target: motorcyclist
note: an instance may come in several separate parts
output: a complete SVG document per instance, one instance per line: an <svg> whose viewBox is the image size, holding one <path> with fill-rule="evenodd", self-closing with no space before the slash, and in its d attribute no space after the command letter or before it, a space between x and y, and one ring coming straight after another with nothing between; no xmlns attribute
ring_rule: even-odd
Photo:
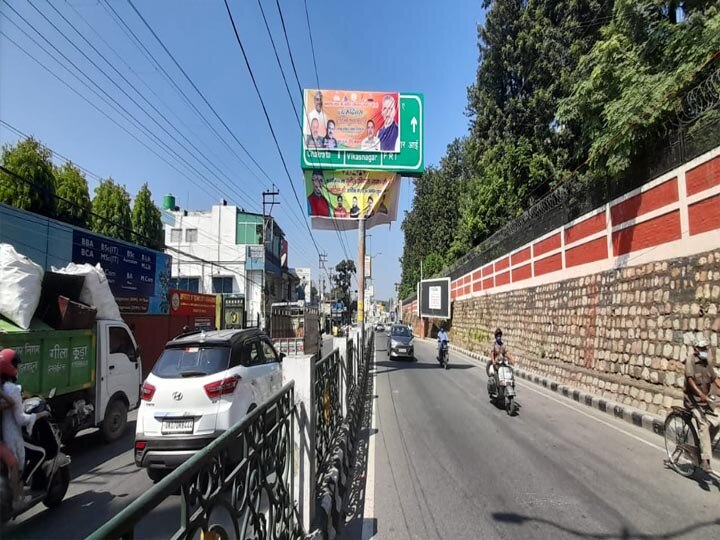
<svg viewBox="0 0 720 540"><path fill-rule="evenodd" d="M693 416L697 422L701 457L700 467L707 472L711 472L711 456L712 448L711 444L712 436L711 431L717 432L720 427L720 402L718 390L720 386L720 378L713 367L708 348L708 342L703 336L695 340L693 347L694 354L686 359L685 372L686 380L684 398L684 406L692 411Z"/></svg>
<svg viewBox="0 0 720 540"><path fill-rule="evenodd" d="M488 387L491 395L495 395L497 392L497 384L496 375L498 363L504 358L512 365L514 362L502 338L504 334L500 328L496 328L494 335L495 340L490 355L490 362L487 363L486 372L488 376Z"/></svg>
<svg viewBox="0 0 720 540"><path fill-rule="evenodd" d="M2 436L3 442L14 456L18 466L18 473L13 486L14 501L16 505L21 504L23 493L21 480L25 462L25 443L22 433L22 427L27 427L30 433L36 421L42 418L49 417L49 412L45 411L35 414L27 414L23 412L21 387L17 382L18 366L21 360L15 350L6 348L0 351L0 389L3 393L2 397L4 404L2 408Z"/></svg>
<svg viewBox="0 0 720 540"><path fill-rule="evenodd" d="M440 327L438 334L437 351L438 351L437 360L440 361L440 356L443 342L445 343L449 343L449 337L445 329L445 325L443 323Z"/></svg>

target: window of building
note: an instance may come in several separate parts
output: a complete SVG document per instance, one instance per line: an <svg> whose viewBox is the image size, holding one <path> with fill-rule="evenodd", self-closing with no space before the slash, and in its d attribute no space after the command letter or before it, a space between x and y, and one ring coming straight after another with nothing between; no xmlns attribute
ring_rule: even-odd
<svg viewBox="0 0 720 540"><path fill-rule="evenodd" d="M175 289L184 290L191 292L199 293L200 277L182 277L180 278L172 278L170 281L170 287Z"/></svg>
<svg viewBox="0 0 720 540"><path fill-rule="evenodd" d="M170 241L173 243L177 243L181 242L182 236L182 229L177 228L173 228L172 230L171 228Z"/></svg>
<svg viewBox="0 0 720 540"><path fill-rule="evenodd" d="M214 294L223 293L233 293L233 277L212 277L212 291Z"/></svg>
<svg viewBox="0 0 720 540"><path fill-rule="evenodd" d="M185 239L187 243L193 243L197 242L198 233L198 229L186 229L185 235Z"/></svg>

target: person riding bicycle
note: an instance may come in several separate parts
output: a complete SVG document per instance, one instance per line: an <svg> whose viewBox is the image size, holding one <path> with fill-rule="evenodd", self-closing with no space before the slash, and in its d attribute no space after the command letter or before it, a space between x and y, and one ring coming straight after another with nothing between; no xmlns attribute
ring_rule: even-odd
<svg viewBox="0 0 720 540"><path fill-rule="evenodd" d="M496 377L497 365L504 357L512 365L514 362L502 338L503 334L501 329L497 328L494 334L495 340L490 355L490 360L487 364L486 368L486 372L488 376L488 388L491 395L495 395L497 392L497 382Z"/></svg>
<svg viewBox="0 0 720 540"><path fill-rule="evenodd" d="M720 397L718 397L720 386L720 379L715 370L709 357L708 343L704 336L696 339L693 348L695 353L686 360L685 370L686 384L685 382L684 403L685 407L691 411L697 423L701 457L700 467L707 472L711 472L711 432L720 429Z"/></svg>
<svg viewBox="0 0 720 540"><path fill-rule="evenodd" d="M440 358L442 346L443 343L449 343L449 336L445 330L445 326L446 325L442 324L438 333L438 338L437 347L438 353L437 360L440 361Z"/></svg>

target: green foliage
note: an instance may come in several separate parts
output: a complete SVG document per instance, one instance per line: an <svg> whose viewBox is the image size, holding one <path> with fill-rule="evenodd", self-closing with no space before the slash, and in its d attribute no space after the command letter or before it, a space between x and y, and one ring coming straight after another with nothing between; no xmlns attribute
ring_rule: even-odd
<svg viewBox="0 0 720 540"><path fill-rule="evenodd" d="M119 240L134 241L131 232L131 217L130 196L125 187L117 184L111 178L102 181L95 191L95 195L92 201L92 207L93 215L91 221L91 227L93 231Z"/></svg>
<svg viewBox="0 0 720 540"><path fill-rule="evenodd" d="M164 248L164 233L160 209L152 202L152 195L146 182L136 195L132 212L132 229L136 233L135 238L136 243L140 244L152 249L161 250Z"/></svg>
<svg viewBox="0 0 720 540"><path fill-rule="evenodd" d="M350 259L342 261L336 265L335 270L336 273L333 277L334 287L332 293L332 297L335 301L340 300L350 309L351 303L351 288L353 275L356 274L356 267L354 261Z"/></svg>
<svg viewBox="0 0 720 540"><path fill-rule="evenodd" d="M56 210L55 187L55 181L51 159L51 153L33 138L28 138L13 145L5 145L2 149L2 164L7 168L26 180L22 181L6 173L0 172L0 202L25 210L51 217L55 217Z"/></svg>
<svg viewBox="0 0 720 540"><path fill-rule="evenodd" d="M579 78L570 97L563 101L560 112L563 122L579 126L583 145L589 146L588 159L590 176L608 175L612 179L620 178L631 169L632 165L664 140L666 133L664 127L678 108L685 92L700 81L708 72L706 63L720 47L720 9L717 2L706 1L684 2L685 18L679 22L676 10L668 8L668 2L656 0L616 0L613 21L603 31L602 38L582 60L578 68Z"/></svg>
<svg viewBox="0 0 720 540"><path fill-rule="evenodd" d="M402 261L402 276L399 294L401 298L406 298L415 292L415 284L420 278L420 261L434 255L433 261L439 261L432 270L425 269L424 275L428 277L437 272L448 262L447 253L454 237L460 213L461 201L465 198L464 141L456 138L448 147L446 155L442 159L438 167L428 167L423 175L415 180L415 194L411 211L407 213L401 227L405 236Z"/></svg>
<svg viewBox="0 0 720 540"><path fill-rule="evenodd" d="M55 168L57 203L56 213L59 220L87 229L90 222L90 213L92 208L86 179L82 172L70 162L66 162L63 166Z"/></svg>

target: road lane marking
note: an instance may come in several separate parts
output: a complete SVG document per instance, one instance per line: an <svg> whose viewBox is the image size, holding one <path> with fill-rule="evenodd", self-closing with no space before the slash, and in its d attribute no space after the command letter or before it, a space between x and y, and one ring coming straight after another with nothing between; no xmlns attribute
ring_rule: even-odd
<svg viewBox="0 0 720 540"><path fill-rule="evenodd" d="M528 386L528 383L522 382L516 380L516 384L539 395L559 404L610 428L626 435L646 445L665 453L665 449L615 425L597 417L562 400L549 395L537 389ZM482 363L458 351L452 351L466 361L480 367L485 367Z"/></svg>
<svg viewBox="0 0 720 540"><path fill-rule="evenodd" d="M373 397L371 424L368 437L368 461L366 474L365 491L365 495L362 530L361 534L362 540L370 540L375 537L374 524L374 492L375 482L374 478L375 470L375 441L379 433L377 429L377 403L379 399L376 376L378 371L374 366L376 360L377 352L375 350L373 361L373 368L371 371L373 379L372 395L377 397Z"/></svg>

